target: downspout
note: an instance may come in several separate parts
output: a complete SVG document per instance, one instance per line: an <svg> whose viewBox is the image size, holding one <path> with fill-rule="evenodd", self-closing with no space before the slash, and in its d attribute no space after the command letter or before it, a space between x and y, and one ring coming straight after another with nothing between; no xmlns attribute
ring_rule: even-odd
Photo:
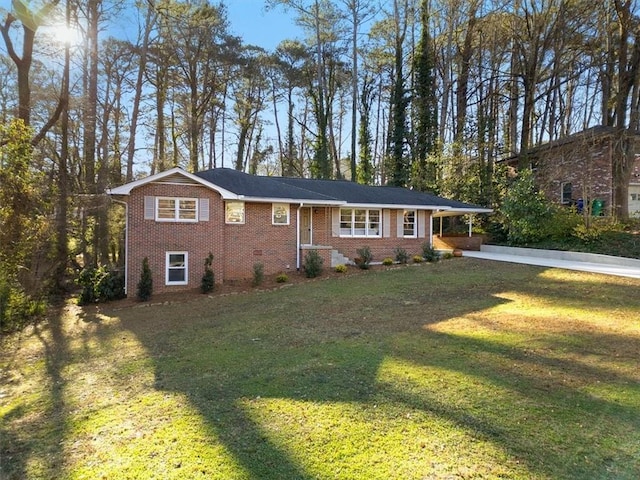
<svg viewBox="0 0 640 480"><path fill-rule="evenodd" d="M432 212L429 216L429 245L432 249L434 245L433 240L433 223L434 213L436 213L440 210L437 209L436 210Z"/></svg>
<svg viewBox="0 0 640 480"><path fill-rule="evenodd" d="M300 272L301 264L300 251L301 247L300 224L300 211L304 204L301 202L297 209L296 226L297 226L296 233L296 270Z"/></svg>
<svg viewBox="0 0 640 480"><path fill-rule="evenodd" d="M118 203L125 205L125 255L124 264L125 268L124 275L124 292L126 297L128 291L128 252L129 246L128 231L128 219L129 221L128 212L128 203L126 202L111 198L112 201Z"/></svg>

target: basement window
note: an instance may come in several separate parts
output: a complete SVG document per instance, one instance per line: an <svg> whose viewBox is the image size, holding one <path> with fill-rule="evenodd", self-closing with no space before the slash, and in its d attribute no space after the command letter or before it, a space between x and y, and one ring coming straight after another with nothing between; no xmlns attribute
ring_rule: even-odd
<svg viewBox="0 0 640 480"><path fill-rule="evenodd" d="M166 252L166 285L187 285L188 281L188 252Z"/></svg>

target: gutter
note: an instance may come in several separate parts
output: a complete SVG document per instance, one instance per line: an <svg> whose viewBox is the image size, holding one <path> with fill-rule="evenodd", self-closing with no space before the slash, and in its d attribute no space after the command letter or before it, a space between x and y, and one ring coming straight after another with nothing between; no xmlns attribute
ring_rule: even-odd
<svg viewBox="0 0 640 480"><path fill-rule="evenodd" d="M296 270L300 272L301 264L300 251L301 247L300 224L300 214L301 208L305 205L302 201L297 208L296 223Z"/></svg>

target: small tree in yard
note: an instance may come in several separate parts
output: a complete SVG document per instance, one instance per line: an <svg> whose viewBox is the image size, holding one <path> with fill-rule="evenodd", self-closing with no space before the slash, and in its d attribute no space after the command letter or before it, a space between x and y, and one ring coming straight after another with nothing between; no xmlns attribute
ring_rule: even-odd
<svg viewBox="0 0 640 480"><path fill-rule="evenodd" d="M214 273L212 269L213 254L210 252L208 256L205 260L205 271L202 278L201 285L201 293L207 293L213 291L215 284L215 278Z"/></svg>
<svg viewBox="0 0 640 480"><path fill-rule="evenodd" d="M151 297L152 291L152 276L147 256L143 259L141 277L139 282L137 286L137 298L141 301L147 301Z"/></svg>
<svg viewBox="0 0 640 480"><path fill-rule="evenodd" d="M502 203L501 212L504 217L504 224L509 242L516 244L523 244L540 241L548 235L547 226L552 210L550 203L541 192L537 191L531 171L526 169L519 172L518 177L509 188Z"/></svg>

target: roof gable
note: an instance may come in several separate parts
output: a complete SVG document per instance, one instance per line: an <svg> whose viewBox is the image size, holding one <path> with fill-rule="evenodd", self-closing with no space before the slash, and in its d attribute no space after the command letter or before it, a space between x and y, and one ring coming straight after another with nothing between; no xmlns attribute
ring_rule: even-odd
<svg viewBox="0 0 640 480"><path fill-rule="evenodd" d="M186 171L179 167L174 168L148 176L138 180L107 190L107 193L111 195L130 195L131 191L144 185L153 183L178 184L192 184L201 185L207 188L217 191L225 199L237 198L237 194L205 181L201 178Z"/></svg>

